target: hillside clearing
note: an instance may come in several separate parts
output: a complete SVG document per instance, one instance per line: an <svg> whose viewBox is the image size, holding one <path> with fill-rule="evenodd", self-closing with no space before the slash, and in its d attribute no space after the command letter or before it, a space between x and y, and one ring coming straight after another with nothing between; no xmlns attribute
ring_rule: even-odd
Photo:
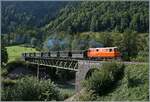
<svg viewBox="0 0 150 102"><path fill-rule="evenodd" d="M22 53L29 52L37 52L36 49L28 47L24 47L20 45L15 45L17 46L10 46L5 48L7 48L8 56L8 62L13 61L17 59L20 59L22 54Z"/></svg>

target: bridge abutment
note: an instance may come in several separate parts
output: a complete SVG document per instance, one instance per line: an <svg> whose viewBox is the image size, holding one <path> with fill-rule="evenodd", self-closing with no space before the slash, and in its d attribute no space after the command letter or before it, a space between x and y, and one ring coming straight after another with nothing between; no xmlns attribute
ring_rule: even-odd
<svg viewBox="0 0 150 102"><path fill-rule="evenodd" d="M99 68L101 67L101 64L99 63L95 63L92 61L79 61L78 64L78 72L77 70L76 75L75 84L76 82L75 88L76 92L78 92L83 88L82 85L82 81L86 79L85 78L87 74L90 69Z"/></svg>

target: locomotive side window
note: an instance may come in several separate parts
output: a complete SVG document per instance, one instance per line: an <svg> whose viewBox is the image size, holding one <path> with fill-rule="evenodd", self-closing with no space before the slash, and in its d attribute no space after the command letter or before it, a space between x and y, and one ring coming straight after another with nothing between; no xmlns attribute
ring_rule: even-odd
<svg viewBox="0 0 150 102"><path fill-rule="evenodd" d="M109 49L109 52L112 52L112 49Z"/></svg>
<svg viewBox="0 0 150 102"><path fill-rule="evenodd" d="M97 53L99 50L100 49L96 49Z"/></svg>
<svg viewBox="0 0 150 102"><path fill-rule="evenodd" d="M105 49L106 52L110 51L108 50L110 49Z"/></svg>

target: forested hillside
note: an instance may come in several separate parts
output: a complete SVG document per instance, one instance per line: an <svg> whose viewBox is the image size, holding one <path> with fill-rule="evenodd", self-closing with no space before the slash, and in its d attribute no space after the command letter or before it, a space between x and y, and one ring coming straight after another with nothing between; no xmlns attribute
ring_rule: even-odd
<svg viewBox="0 0 150 102"><path fill-rule="evenodd" d="M65 31L74 32L80 32L91 31L95 32L100 31L115 31L122 32L126 30L128 28L134 31L141 32L148 32L149 25L148 21L148 17L149 15L148 11L149 5L148 7L148 2L121 2L117 1L119 2L79 2L75 5L70 6L70 4L68 8L68 4L65 8L61 9L61 10L58 16L55 20L52 21L46 26L47 30Z"/></svg>
<svg viewBox="0 0 150 102"><path fill-rule="evenodd" d="M126 29L129 28L135 31L140 32L148 32L148 23L149 25L148 18L148 11L149 5L148 7L148 2L139 2L141 1L133 2L81 2L64 2L66 1L60 2L56 1L46 2L48 1L43 2L37 1L39 2L16 2L12 1L14 2L2 2L2 33L7 33L15 31L17 27L23 26L34 27L41 27L46 25L47 23L46 29L50 30L69 31L75 32L96 31L117 31L122 32Z"/></svg>
<svg viewBox="0 0 150 102"><path fill-rule="evenodd" d="M29 25L31 27L41 27L43 26L51 20L54 19L57 14L61 8L62 8L69 2L59 2L55 1L47 2L35 1L37 2L31 1L30 2L24 1L19 2L17 1L11 1L7 2L2 2L2 33L9 33L15 31L17 27L28 27L29 29Z"/></svg>

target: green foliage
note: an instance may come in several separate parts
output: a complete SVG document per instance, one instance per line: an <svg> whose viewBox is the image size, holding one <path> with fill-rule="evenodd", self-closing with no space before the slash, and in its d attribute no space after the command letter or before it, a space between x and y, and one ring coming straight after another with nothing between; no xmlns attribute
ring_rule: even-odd
<svg viewBox="0 0 150 102"><path fill-rule="evenodd" d="M81 101L95 101L97 97L95 93L94 95L94 92L91 90L87 91L86 89L84 92L83 90L83 93L79 95L78 99L76 100Z"/></svg>
<svg viewBox="0 0 150 102"><path fill-rule="evenodd" d="M147 55L146 53L148 53L148 33L138 33L131 31L128 29L129 30L125 30L127 31L123 33L111 33L112 39L112 44L113 42L112 46L117 46L122 55L122 59L127 60L139 59L139 60L141 59L141 61L145 59ZM141 57L139 58L135 58L137 57ZM142 60L141 58L142 57Z"/></svg>
<svg viewBox="0 0 150 102"><path fill-rule="evenodd" d="M25 69L28 65L29 64L24 61L18 60L17 61L13 61L9 62L6 66L7 71L10 72L16 68L24 67Z"/></svg>
<svg viewBox="0 0 150 102"><path fill-rule="evenodd" d="M137 56L135 57L137 58L133 58L130 60L134 61L141 62L148 62L148 58L149 60L148 55L148 51L146 54L144 51L140 51L142 52L139 52Z"/></svg>
<svg viewBox="0 0 150 102"><path fill-rule="evenodd" d="M106 32L105 33L100 35L100 40L102 44L106 47L111 47L112 46L113 38L112 40L112 35L110 33Z"/></svg>
<svg viewBox="0 0 150 102"><path fill-rule="evenodd" d="M75 78L75 72L74 71L62 70L64 69L60 70L62 69L57 69L56 75L58 76L58 80L59 79L63 82L70 80Z"/></svg>
<svg viewBox="0 0 150 102"><path fill-rule="evenodd" d="M124 72L124 76L122 80L119 80L116 88L110 92L104 95L100 96L94 93L93 93L89 95L88 92L89 94L89 90L85 90L85 92L81 92L81 96L79 94L79 97L81 97L79 100L81 100L79 101L86 100L88 97L90 101L90 97L95 96L94 102L95 101L148 101L149 99L149 75L148 71L149 69L148 64L128 64L130 65L126 65ZM84 98L84 96L87 96L86 93L90 96ZM77 100L78 98L77 96ZM111 86L112 88L112 85Z"/></svg>
<svg viewBox="0 0 150 102"><path fill-rule="evenodd" d="M11 87L16 84L16 80L12 80L8 78L6 79L2 79L2 83L1 81L3 87L9 87L10 86Z"/></svg>
<svg viewBox="0 0 150 102"><path fill-rule="evenodd" d="M2 66L1 69L1 76L3 76L3 77L7 75L8 73L7 69L6 68Z"/></svg>
<svg viewBox="0 0 150 102"><path fill-rule="evenodd" d="M72 96L73 96L74 92L75 94L74 90L68 89L60 89L60 92L62 96L63 101L64 100Z"/></svg>
<svg viewBox="0 0 150 102"><path fill-rule="evenodd" d="M117 89L110 93L104 96L101 96L97 98L97 101L148 101L149 99L149 78L148 78L149 76L148 71L149 69L148 64L140 64L142 65L137 64L133 65L133 64L131 65L127 65L125 69L125 74L124 78L120 81L119 80L119 84L117 88Z"/></svg>
<svg viewBox="0 0 150 102"><path fill-rule="evenodd" d="M128 31L124 32L121 42L120 47L122 53L123 59L127 60L131 60L128 58L132 56L133 57L135 57L136 56L138 52L137 49L137 34L133 32L129 31L131 30L126 30Z"/></svg>
<svg viewBox="0 0 150 102"><path fill-rule="evenodd" d="M135 2L129 2L131 1L125 2L119 2L121 1L113 2L109 2L111 1L106 2L100 1L102 2L77 2L73 4L73 1L71 6L67 6L61 10L57 17L46 26L45 29L49 31L54 30L54 29L58 31L68 31L68 29L72 32L80 32L93 31L93 32L97 31L101 32L102 31L114 31L123 32L127 29L130 29L134 31L141 32L148 32L148 26L149 28L147 21L148 23L148 2L139 2L141 1Z"/></svg>
<svg viewBox="0 0 150 102"><path fill-rule="evenodd" d="M35 47L37 43L37 39L33 37L34 38L32 38L30 43L32 47Z"/></svg>
<svg viewBox="0 0 150 102"><path fill-rule="evenodd" d="M56 100L60 100L60 94L56 87L51 80L37 80L36 78L30 77L27 77L23 78L17 81L18 82L14 85L16 86L10 87L3 89L2 94L2 100L9 101L47 101Z"/></svg>
<svg viewBox="0 0 150 102"><path fill-rule="evenodd" d="M1 48L1 65L5 63L7 63L8 59L8 55L7 50L3 45Z"/></svg>
<svg viewBox="0 0 150 102"><path fill-rule="evenodd" d="M83 84L88 90L92 90L96 93L100 95L100 96L105 94L111 91L112 88L113 90L113 85L119 80L123 77L124 73L124 65L122 64L118 64L115 62L110 62L103 64L102 68L98 71L94 71L90 78L86 80Z"/></svg>
<svg viewBox="0 0 150 102"><path fill-rule="evenodd" d="M2 32L3 34L11 32L14 32L17 28L21 26L21 27L25 26L36 27L40 27L45 25L46 24L55 17L59 12L68 2L59 2L59 4L56 0L56 2L23 2L19 2L16 1L12 2L2 2L2 19L3 23L2 24Z"/></svg>

